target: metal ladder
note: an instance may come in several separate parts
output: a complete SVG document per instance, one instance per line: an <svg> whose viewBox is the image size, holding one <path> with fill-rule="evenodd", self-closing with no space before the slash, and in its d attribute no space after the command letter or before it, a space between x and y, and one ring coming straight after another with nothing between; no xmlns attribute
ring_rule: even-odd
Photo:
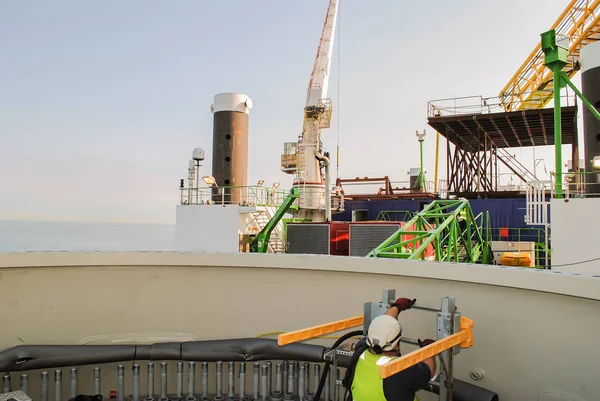
<svg viewBox="0 0 600 401"><path fill-rule="evenodd" d="M543 252L545 269L549 269L551 256L549 240L549 233L550 223L549 219L550 211L550 200L546 198L552 193L553 183L550 179L550 181L531 181L527 183L526 200L526 213L524 217L525 224L531 226L543 226L544 230L544 239L545 243Z"/></svg>
<svg viewBox="0 0 600 401"><path fill-rule="evenodd" d="M285 253L285 242L283 238L283 223L280 221L275 227L272 232L269 238L269 247L273 253ZM273 215L268 208L264 210L268 218L267 222L271 220L274 216Z"/></svg>
<svg viewBox="0 0 600 401"><path fill-rule="evenodd" d="M504 148L498 148L497 153L498 159L504 164L525 183L535 181L539 181L537 177Z"/></svg>
<svg viewBox="0 0 600 401"><path fill-rule="evenodd" d="M279 222L271 234L269 238L268 250L273 253L283 253L285 250L285 243L283 239L282 228L282 224L283 223ZM258 227L258 232L260 232L273 217L268 208L265 208L265 210L259 210L253 214L255 221Z"/></svg>
<svg viewBox="0 0 600 401"><path fill-rule="evenodd" d="M294 178L298 183L299 196L298 203L299 208L307 207L306 206L307 199L306 188L306 171L304 170L298 170L296 173Z"/></svg>

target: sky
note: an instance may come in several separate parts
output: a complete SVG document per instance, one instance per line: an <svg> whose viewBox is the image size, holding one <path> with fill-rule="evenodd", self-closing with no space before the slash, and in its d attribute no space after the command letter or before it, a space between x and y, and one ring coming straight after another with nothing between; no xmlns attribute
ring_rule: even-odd
<svg viewBox="0 0 600 401"><path fill-rule="evenodd" d="M253 102L249 125L249 183L278 181L287 189L293 179L279 170L284 141L295 141L301 130L306 92L328 4L327 0L278 1L272 0L143 0L84 2L75 0L35 1L0 1L0 220L92 221L174 223L180 178L185 178L193 147L201 147L207 151L202 173L211 173L212 117L210 109L215 93L240 92L250 96ZM429 180L433 180L435 145L434 130L426 125L428 100L466 96L496 96L567 5L568 0L466 0L423 2L392 0L341 0L329 86L334 112L330 129L323 130L322 140L342 178L389 176L392 181L406 181L409 168L419 166L419 154L415 131L426 129L425 162ZM537 149L536 156L552 171L553 149ZM527 166L533 166L531 149L516 149L516 155ZM445 139L441 140L439 178L445 178ZM334 159L339 142L340 160Z"/></svg>

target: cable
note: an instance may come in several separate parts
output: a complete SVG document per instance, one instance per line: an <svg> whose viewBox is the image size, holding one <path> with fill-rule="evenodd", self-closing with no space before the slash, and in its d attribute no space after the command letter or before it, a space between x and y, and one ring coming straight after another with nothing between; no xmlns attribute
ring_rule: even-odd
<svg viewBox="0 0 600 401"><path fill-rule="evenodd" d="M338 103L337 122L337 126L336 161L336 182L339 178L339 154L340 146L339 148L340 128L340 92L340 53L341 49L340 45L341 41L340 42L341 32L340 5L338 2L338 24L338 35L337 54L338 58L337 67L337 99Z"/></svg>
<svg viewBox="0 0 600 401"><path fill-rule="evenodd" d="M343 387L345 387L345 393L343 399L348 401L352 400L352 395L351 391L355 373L355 369L359 358L369 347L365 342L364 344L357 346L351 358L350 363L346 370L345 376L342 382ZM350 395L350 397L347 396Z"/></svg>
<svg viewBox="0 0 600 401"><path fill-rule="evenodd" d="M550 267L552 268L557 267L570 266L588 263L600 260L600 257L596 257L596 258L580 261L567 263L557 265L545 266L542 267Z"/></svg>

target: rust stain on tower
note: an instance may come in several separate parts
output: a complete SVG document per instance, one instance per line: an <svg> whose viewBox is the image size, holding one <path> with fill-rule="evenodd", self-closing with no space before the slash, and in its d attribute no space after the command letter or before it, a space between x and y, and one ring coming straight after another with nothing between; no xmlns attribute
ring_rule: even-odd
<svg viewBox="0 0 600 401"><path fill-rule="evenodd" d="M221 201L221 191L224 192L224 199L226 203L239 204L246 201L246 193L248 169L248 134L249 112L252 105L251 99L245 95L237 93L223 93L215 95L213 107L213 149L212 174L219 188L213 190L214 197Z"/></svg>

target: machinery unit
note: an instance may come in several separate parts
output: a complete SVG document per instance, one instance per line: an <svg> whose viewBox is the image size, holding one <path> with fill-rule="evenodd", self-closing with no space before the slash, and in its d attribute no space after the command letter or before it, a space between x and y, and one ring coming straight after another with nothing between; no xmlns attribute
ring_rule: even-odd
<svg viewBox="0 0 600 401"><path fill-rule="evenodd" d="M365 221L363 222L354 222L350 224L349 241L349 256L365 256L399 230L403 222L380 221Z"/></svg>
<svg viewBox="0 0 600 401"><path fill-rule="evenodd" d="M394 221L363 221L359 222L306 223L287 223L287 253L306 254L321 254L345 256L365 256L396 232L405 223Z"/></svg>
<svg viewBox="0 0 600 401"><path fill-rule="evenodd" d="M287 248L286 253L305 254L319 254L328 255L349 256L349 251L350 223L346 222L316 223L307 222L309 223L287 223Z"/></svg>
<svg viewBox="0 0 600 401"><path fill-rule="evenodd" d="M351 223L343 222L330 222L330 255L349 256L350 224Z"/></svg>
<svg viewBox="0 0 600 401"><path fill-rule="evenodd" d="M288 223L286 230L286 241L287 249L286 253L299 254L318 254L329 255L331 250L330 241L330 225L326 223Z"/></svg>

